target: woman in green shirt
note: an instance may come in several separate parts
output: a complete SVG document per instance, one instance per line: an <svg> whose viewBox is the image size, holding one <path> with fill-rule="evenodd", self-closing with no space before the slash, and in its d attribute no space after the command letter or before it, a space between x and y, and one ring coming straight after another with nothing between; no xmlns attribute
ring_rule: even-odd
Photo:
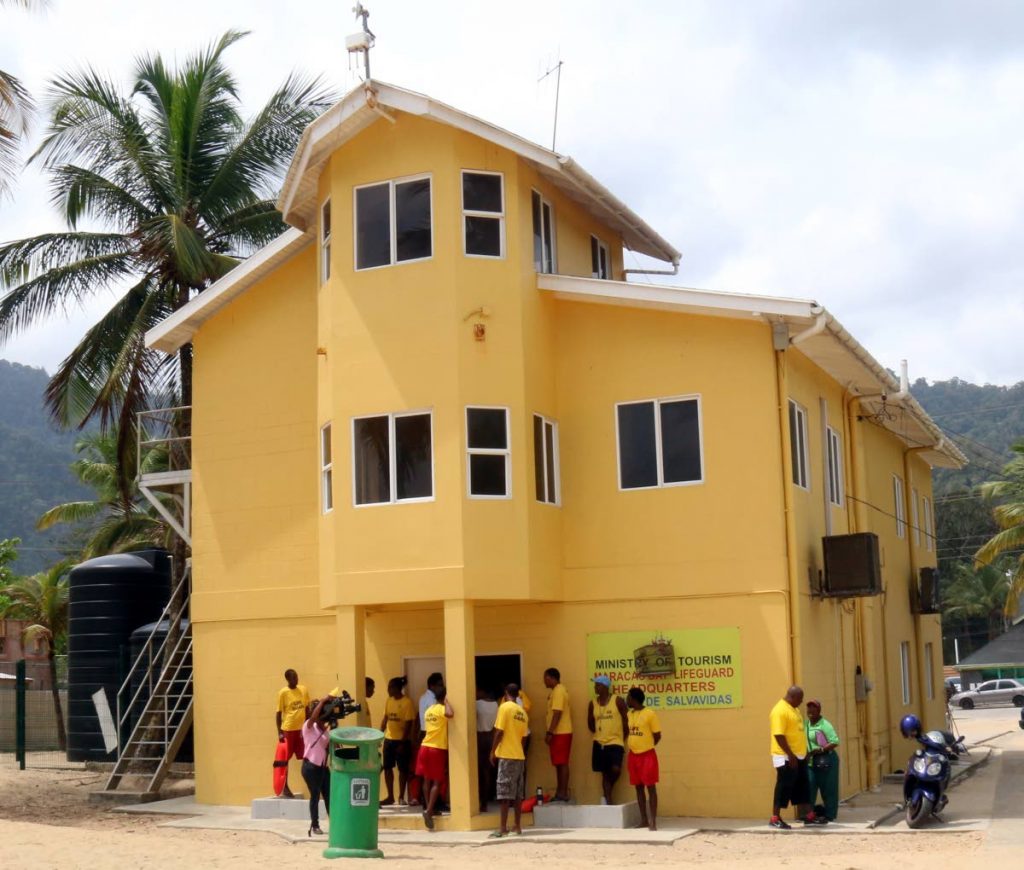
<svg viewBox="0 0 1024 870"><path fill-rule="evenodd" d="M836 748L839 744L839 739L835 730L830 722L821 716L821 703L817 700L809 700L806 705L807 719L805 724L809 754L808 776L809 780L809 804L815 805L818 792L821 792L821 801L825 809L825 815L830 822L837 818L839 799L839 758Z"/></svg>

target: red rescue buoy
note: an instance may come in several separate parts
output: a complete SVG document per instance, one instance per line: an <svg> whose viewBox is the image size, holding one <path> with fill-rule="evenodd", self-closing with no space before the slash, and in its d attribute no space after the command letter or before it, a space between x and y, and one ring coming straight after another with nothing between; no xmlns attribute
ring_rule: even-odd
<svg viewBox="0 0 1024 870"><path fill-rule="evenodd" d="M273 764L273 785L275 796L280 797L285 787L287 780L287 772L288 762L287 745L285 741L278 741L275 757Z"/></svg>

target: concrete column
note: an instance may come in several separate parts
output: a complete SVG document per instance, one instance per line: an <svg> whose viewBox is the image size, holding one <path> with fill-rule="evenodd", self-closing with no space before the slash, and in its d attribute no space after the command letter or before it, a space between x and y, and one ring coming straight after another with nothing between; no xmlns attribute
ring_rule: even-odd
<svg viewBox="0 0 1024 870"><path fill-rule="evenodd" d="M448 697L456 715L449 721L449 759L451 815L452 829L469 831L477 804L477 773L475 705L475 653L474 602L465 600L444 601L445 674Z"/></svg>
<svg viewBox="0 0 1024 870"><path fill-rule="evenodd" d="M363 710L355 718L355 722L350 718L343 724L367 726L371 724L364 697L365 687L365 607L361 606L344 605L336 607L337 668L339 689L346 690L363 705Z"/></svg>

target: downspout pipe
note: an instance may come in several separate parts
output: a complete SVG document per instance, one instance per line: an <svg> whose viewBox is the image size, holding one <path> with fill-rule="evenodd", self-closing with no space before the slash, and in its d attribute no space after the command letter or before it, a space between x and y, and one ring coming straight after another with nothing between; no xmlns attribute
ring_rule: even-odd
<svg viewBox="0 0 1024 870"><path fill-rule="evenodd" d="M817 316L813 325L791 337L789 340L790 345L794 346L799 344L806 340L824 332L827 326L828 316L820 306L814 306L817 310Z"/></svg>

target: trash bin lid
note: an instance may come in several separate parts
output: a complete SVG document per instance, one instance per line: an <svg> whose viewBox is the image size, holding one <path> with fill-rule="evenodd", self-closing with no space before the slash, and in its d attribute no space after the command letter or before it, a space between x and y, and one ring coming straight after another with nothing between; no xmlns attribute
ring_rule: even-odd
<svg viewBox="0 0 1024 870"><path fill-rule="evenodd" d="M378 743L384 739L384 732L377 729L364 727L341 727L330 731L330 740L334 743L356 744L371 743Z"/></svg>

